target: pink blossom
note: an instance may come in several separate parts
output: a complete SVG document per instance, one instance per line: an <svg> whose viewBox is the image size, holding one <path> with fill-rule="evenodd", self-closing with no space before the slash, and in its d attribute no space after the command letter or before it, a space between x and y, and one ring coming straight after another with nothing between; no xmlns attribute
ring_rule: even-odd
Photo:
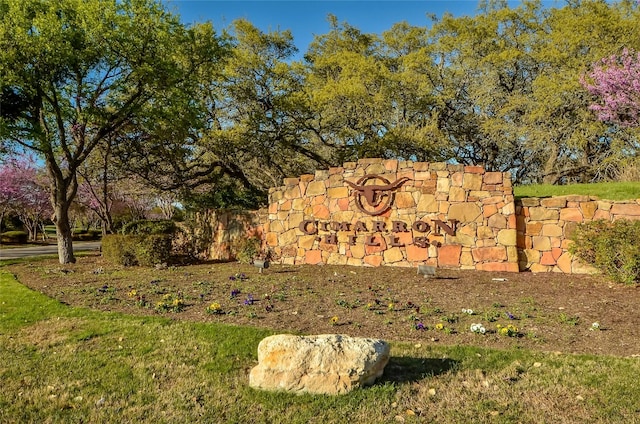
<svg viewBox="0 0 640 424"><path fill-rule="evenodd" d="M627 127L640 126L640 52L634 52L625 48L621 54L604 58L595 64L591 72L581 78L582 85L593 95L597 97L597 103L593 104L588 108L596 112L599 120L618 124Z"/></svg>

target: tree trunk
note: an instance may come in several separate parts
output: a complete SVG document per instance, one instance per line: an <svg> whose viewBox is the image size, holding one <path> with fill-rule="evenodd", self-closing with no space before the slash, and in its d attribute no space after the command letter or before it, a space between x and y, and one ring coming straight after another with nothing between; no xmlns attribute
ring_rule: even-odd
<svg viewBox="0 0 640 424"><path fill-rule="evenodd" d="M57 242L58 248L59 262L62 264L75 263L76 261L73 251L72 240L72 228L69 221L68 212L69 204L57 204L55 207L55 219Z"/></svg>

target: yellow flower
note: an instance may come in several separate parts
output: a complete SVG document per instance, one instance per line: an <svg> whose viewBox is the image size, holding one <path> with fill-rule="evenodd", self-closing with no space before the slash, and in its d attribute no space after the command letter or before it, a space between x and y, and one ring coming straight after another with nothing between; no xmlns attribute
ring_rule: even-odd
<svg viewBox="0 0 640 424"><path fill-rule="evenodd" d="M128 296L131 297L135 297L137 295L137 291L134 289L129 292L128 291Z"/></svg>
<svg viewBox="0 0 640 424"><path fill-rule="evenodd" d="M388 306L388 310L393 311L394 309L394 305L393 303L389 303Z"/></svg>
<svg viewBox="0 0 640 424"><path fill-rule="evenodd" d="M438 330L442 330L444 329L444 325L441 323L437 323L435 326L436 329Z"/></svg>
<svg viewBox="0 0 640 424"><path fill-rule="evenodd" d="M332 325L336 325L338 323L339 319L337 316L333 316L330 321Z"/></svg>

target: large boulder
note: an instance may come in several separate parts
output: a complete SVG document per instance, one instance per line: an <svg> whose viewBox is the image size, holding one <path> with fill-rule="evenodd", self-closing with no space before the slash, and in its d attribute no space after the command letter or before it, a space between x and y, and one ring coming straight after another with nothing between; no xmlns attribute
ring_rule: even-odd
<svg viewBox="0 0 640 424"><path fill-rule="evenodd" d="M251 370L249 382L251 387L269 390L280 390L301 393L305 392L317 394L341 394L346 393L357 387L369 385L382 375L389 358L390 350L389 344L382 340L330 334L311 336L275 335L263 339L258 346L258 365Z"/></svg>

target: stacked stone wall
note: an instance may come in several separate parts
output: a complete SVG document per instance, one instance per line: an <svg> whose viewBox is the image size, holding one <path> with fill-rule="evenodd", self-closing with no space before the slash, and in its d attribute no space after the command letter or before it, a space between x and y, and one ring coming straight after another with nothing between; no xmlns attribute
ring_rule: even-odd
<svg viewBox="0 0 640 424"><path fill-rule="evenodd" d="M224 210L208 210L196 214L193 220L193 225L189 228L184 228L193 245L192 249L199 258L207 260L214 260L227 261L236 259L237 251L245 239L252 237L263 239L263 222L267 220L266 210L254 211Z"/></svg>
<svg viewBox="0 0 640 424"><path fill-rule="evenodd" d="M498 172L486 172L484 167L378 159L364 159L296 178L287 178L284 185L270 190L268 216L263 225L265 244L283 264L323 264L412 266L423 264L445 267L494 271L518 271L517 234L515 208L510 174ZM348 183L356 184L368 175L373 175L391 182L407 181L394 191L394 201L390 209L378 216L370 216L357 205L357 194Z"/></svg>
<svg viewBox="0 0 640 424"><path fill-rule="evenodd" d="M527 270L535 272L592 273L597 271L593 268L583 263L569 253L570 239L578 224L595 220L604 220L612 222L619 219L640 220L640 200L619 202L605 201L589 196L560 196L548 198L525 198L516 200L517 227L518 231L517 244L519 252L519 262L520 270Z"/></svg>

